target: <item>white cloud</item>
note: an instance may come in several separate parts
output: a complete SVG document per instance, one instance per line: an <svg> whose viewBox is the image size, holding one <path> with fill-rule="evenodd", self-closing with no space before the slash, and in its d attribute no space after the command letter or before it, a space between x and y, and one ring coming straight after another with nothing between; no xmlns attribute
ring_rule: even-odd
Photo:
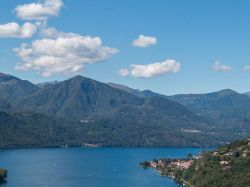
<svg viewBox="0 0 250 187"><path fill-rule="evenodd" d="M127 77L130 73L130 71L128 69L124 68L122 70L121 68L118 72L119 75L125 77Z"/></svg>
<svg viewBox="0 0 250 187"><path fill-rule="evenodd" d="M70 37L77 34L74 33L67 33L60 31L59 32L56 28L52 27L50 27L46 24L48 23L41 23L39 26L39 31L40 37L44 38L48 38L55 39L59 37Z"/></svg>
<svg viewBox="0 0 250 187"><path fill-rule="evenodd" d="M1 25L0 26L0 37L5 37L22 38L28 38L32 37L35 33L37 29L36 25L33 24L28 22L24 23L23 27L18 25L20 24L13 22L5 24Z"/></svg>
<svg viewBox="0 0 250 187"><path fill-rule="evenodd" d="M230 72L232 69L230 66L223 64L219 61L216 61L214 64L213 69L216 71L226 72Z"/></svg>
<svg viewBox="0 0 250 187"><path fill-rule="evenodd" d="M94 63L105 60L109 57L118 52L117 49L103 46L100 38L98 37L82 36L74 34L70 34L53 39L46 38L33 41L32 45L22 44L19 48L15 48L14 51L21 60L16 66L16 69L21 70L34 70L39 73L46 77L50 76L54 74L61 74L76 73L82 70L85 65Z"/></svg>
<svg viewBox="0 0 250 187"><path fill-rule="evenodd" d="M56 38L61 36L65 36L69 34L67 34L59 31L55 28L53 27L47 27L46 25L44 26L40 26L40 33L41 37L50 38Z"/></svg>
<svg viewBox="0 0 250 187"><path fill-rule="evenodd" d="M179 71L180 71L181 64L177 62L174 60L170 59L162 62L158 62L150 64L144 65L131 64L131 75L135 77L142 78L147 78L162 74L167 73L175 73Z"/></svg>
<svg viewBox="0 0 250 187"><path fill-rule="evenodd" d="M181 67L180 63L172 59L169 59L162 62L158 62L150 64L141 65L135 64L130 65L130 70L128 69L121 69L118 73L122 76L128 76L129 74L134 77L139 78L149 78L154 76L163 74L168 73L175 73L179 72Z"/></svg>
<svg viewBox="0 0 250 187"><path fill-rule="evenodd" d="M250 65L245 65L243 68L244 71L250 71Z"/></svg>
<svg viewBox="0 0 250 187"><path fill-rule="evenodd" d="M139 37L133 41L133 45L136 47L144 47L142 48L148 47L154 45L156 45L157 41L157 38L150 36L139 35Z"/></svg>
<svg viewBox="0 0 250 187"><path fill-rule="evenodd" d="M40 3L32 3L28 4L20 5L15 8L15 12L17 16L18 17L23 20L38 20L42 21L46 20L51 16L58 16L61 8L63 6L63 2L60 0L45 0Z"/></svg>

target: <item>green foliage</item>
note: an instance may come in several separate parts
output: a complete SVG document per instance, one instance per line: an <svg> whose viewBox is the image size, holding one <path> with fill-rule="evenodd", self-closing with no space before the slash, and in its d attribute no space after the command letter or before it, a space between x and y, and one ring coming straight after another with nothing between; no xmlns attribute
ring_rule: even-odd
<svg viewBox="0 0 250 187"><path fill-rule="evenodd" d="M0 167L0 183L4 181L7 177L7 170L5 169L1 169Z"/></svg>
<svg viewBox="0 0 250 187"><path fill-rule="evenodd" d="M0 97L1 98L6 101L11 103L15 102L21 98L28 96L33 93L34 93L40 89L35 85L28 81L22 80L13 76L1 73L0 76ZM0 99L0 103L1 103L1 99ZM1 107L1 104L0 105Z"/></svg>
<svg viewBox="0 0 250 187"><path fill-rule="evenodd" d="M42 85L36 85L9 75L0 74L0 111L8 112L0 116L0 133L4 135L0 137L0 147L25 146L49 146L72 145L78 146L84 144L94 144L102 146L163 146L186 147L210 147L217 146L250 133L250 127L248 121L248 113L246 110L250 99L231 91L226 91L210 94L207 96L190 96L186 99L181 96L176 97L179 102L188 101L191 103L182 103L194 111L192 112L182 105L174 101L168 99L168 97L154 93L148 90L142 92L122 86L113 86L80 76L74 77L65 81ZM218 125L203 117L202 111L208 114L217 114L211 118L218 119L235 119L227 125ZM244 125L235 123L236 117L244 117L245 121ZM247 132L243 135L235 132L242 128ZM236 107L229 107L237 105L238 100L241 104Z"/></svg>
<svg viewBox="0 0 250 187"><path fill-rule="evenodd" d="M228 143L234 140L239 139L247 138L250 134L250 98L245 94L241 94L229 89L225 89L227 90L222 90L218 92L211 93L205 94L184 94L171 96L167 98L182 104L199 116L209 120L217 128L217 132L223 131L223 136L228 136Z"/></svg>
<svg viewBox="0 0 250 187"><path fill-rule="evenodd" d="M248 145L250 142L248 139L243 141L237 141L229 145L222 147L215 151L219 153L215 156L214 152L210 152L203 154L202 158L195 161L192 166L188 169L183 171L182 178L188 181L196 187L246 187L250 186L250 157L245 155L243 152L250 151L250 149ZM227 160L228 164L224 165L219 162ZM230 154L234 152L237 152L237 154ZM245 150L241 151L238 150ZM224 156L229 155L231 156Z"/></svg>
<svg viewBox="0 0 250 187"><path fill-rule="evenodd" d="M150 166L150 162L146 161L143 162L139 164L139 165L145 169L149 168Z"/></svg>
<svg viewBox="0 0 250 187"><path fill-rule="evenodd" d="M186 186L195 187L250 187L250 155L246 154L250 152L250 139L246 139L248 140L237 141L225 146L221 147L214 151L203 152L200 156L191 159L191 154L189 159L183 159L179 160L173 159L166 159L154 160L154 163L159 163L156 168L163 176L167 176L174 179L178 183ZM182 162L188 161L192 165L187 168L179 166L175 161ZM147 161L143 163L146 165Z"/></svg>
<svg viewBox="0 0 250 187"><path fill-rule="evenodd" d="M39 147L61 146L65 145L72 146L81 146L81 136L84 136L82 127L77 123L70 121L66 121L63 119L53 117L40 114L31 114L27 113L23 114L15 114L11 115L4 112L0 112L0 148L11 147Z"/></svg>
<svg viewBox="0 0 250 187"><path fill-rule="evenodd" d="M1 86L0 101L0 110L8 112L0 116L0 133L5 135L0 138L0 147L25 146L51 146L70 145L93 144L103 146L161 146L196 147L215 146L221 143L220 135L215 133L211 125L188 110L182 105L159 96L142 98L100 82L80 76L74 77L65 81L41 87L8 75L1 75L0 80ZM199 130L199 133L192 133L181 130L186 128ZM81 119L82 123L78 123Z"/></svg>

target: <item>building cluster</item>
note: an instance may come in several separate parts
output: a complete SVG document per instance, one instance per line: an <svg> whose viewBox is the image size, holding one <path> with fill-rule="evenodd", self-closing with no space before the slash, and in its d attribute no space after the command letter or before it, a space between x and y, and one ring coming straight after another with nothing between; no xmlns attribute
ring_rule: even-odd
<svg viewBox="0 0 250 187"><path fill-rule="evenodd" d="M194 160L185 160L177 159L179 160L175 160L169 161L161 160L153 161L149 162L150 166L150 167L155 168L159 167L162 168L169 168L176 169L174 168L183 169L187 169L192 165L193 161Z"/></svg>

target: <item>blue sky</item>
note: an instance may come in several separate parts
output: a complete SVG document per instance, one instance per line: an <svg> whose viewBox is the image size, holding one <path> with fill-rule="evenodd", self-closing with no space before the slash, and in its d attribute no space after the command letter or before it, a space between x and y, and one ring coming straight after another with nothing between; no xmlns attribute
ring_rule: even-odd
<svg viewBox="0 0 250 187"><path fill-rule="evenodd" d="M15 9L19 5L29 4L33 2L45 6L47 1L23 0L0 1L0 25L5 25L14 21L21 26L28 22L36 26L37 31L29 35L17 30L9 35L0 31L0 71L11 74L36 83L55 80L63 80L78 74L104 82L113 82L123 84L140 89L150 89L157 92L169 95L179 93L199 93L210 92L228 88L241 92L250 91L248 81L250 77L249 67L250 63L250 1L213 0L201 1L192 0L188 1L177 0L141 1L127 0L123 1L111 0L104 1L98 0L84 0L80 1L62 0L63 6L55 10L55 15L42 14L47 18L39 18L21 17ZM61 70L57 67L46 64L47 71L52 71L47 73L40 69L46 66L39 64L39 71L33 63L32 68L27 68L27 62L19 57L12 49L17 48L21 49L21 44L26 43L28 49L32 49L31 44L37 40L57 41L59 37L68 38L67 33L74 33L71 41L76 38L82 41L87 41L86 36L90 36L92 46L95 36L102 40L102 44L91 55L85 51L78 51L84 48L78 48L71 53L81 58L66 66L78 66L77 70L71 67ZM145 47L134 46L133 41L138 39L139 35L154 38L157 42L148 41ZM51 37L40 34L41 27L48 29L52 27L62 34ZM125 68L128 72L127 76L118 75L119 70ZM65 56L62 56L59 66L63 66ZM32 60L37 60L36 54L32 54ZM17 68L17 62L22 63L21 68ZM88 55L88 60L83 61L84 55ZM55 3L61 0L47 0ZM217 61L219 67L214 67ZM159 66L155 67L157 61ZM55 72L51 70L57 68Z"/></svg>

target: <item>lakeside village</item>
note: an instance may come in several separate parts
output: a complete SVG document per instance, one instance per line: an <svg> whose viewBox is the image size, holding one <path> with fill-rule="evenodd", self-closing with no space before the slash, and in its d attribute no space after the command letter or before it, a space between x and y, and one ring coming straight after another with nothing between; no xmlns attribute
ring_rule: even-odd
<svg viewBox="0 0 250 187"><path fill-rule="evenodd" d="M196 156L191 155L193 154L188 154L187 158L183 159L171 159L165 158L157 160L155 159L151 161L146 161L139 164L142 167L146 169L151 168L155 169L161 176L165 176L174 179L179 185L194 187L190 179L196 173L203 169L202 167L210 164L211 168L215 166L223 173L230 171L232 167L235 168L235 163L239 163L243 160L246 165L248 164L247 160L249 159L250 155L250 139L243 141L237 141L231 144L221 147L214 151L210 151L201 153Z"/></svg>
<svg viewBox="0 0 250 187"><path fill-rule="evenodd" d="M165 158L157 160L155 159L151 161L145 161L139 164L139 165L145 169L152 168L158 173L162 176L171 178L177 182L179 184L184 186L188 186L192 187L192 185L187 181L182 178L182 173L190 168L196 160L198 160L202 158L202 154L198 154L198 156L193 156L190 152L187 157L188 158L182 159L173 159Z"/></svg>
<svg viewBox="0 0 250 187"><path fill-rule="evenodd" d="M151 161L146 161L139 164L141 166L146 169L148 168L152 168L156 170L160 175L169 177L173 179L174 179L178 178L177 173L178 175L178 170L186 170L189 168L190 168L194 161L199 159L203 156L200 155L196 156L192 156L190 153L186 159L169 159L165 158L157 160L155 159Z"/></svg>

